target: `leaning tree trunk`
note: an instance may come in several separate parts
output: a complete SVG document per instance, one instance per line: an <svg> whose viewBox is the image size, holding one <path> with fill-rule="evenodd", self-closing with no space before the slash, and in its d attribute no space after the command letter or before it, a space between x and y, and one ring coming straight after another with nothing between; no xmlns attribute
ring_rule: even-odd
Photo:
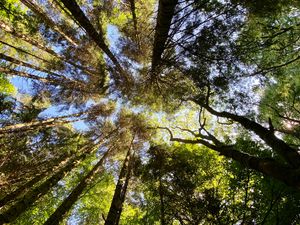
<svg viewBox="0 0 300 225"><path fill-rule="evenodd" d="M95 75L97 72L83 66L77 64L65 58L65 57L58 54L50 48L40 42L35 40L28 36L19 32L13 28L8 25L8 24L1 20L0 21L0 28L1 28L6 32L24 41L41 50L46 52L51 55L71 65L76 68L77 68L90 75L95 76L97 75Z"/></svg>
<svg viewBox="0 0 300 225"><path fill-rule="evenodd" d="M288 166L278 162L271 158L262 158L255 156L250 155L246 153L237 150L232 146L218 146L210 143L202 139L194 140L188 140L179 138L175 138L171 135L170 140L188 144L201 144L213 150L226 157L234 160L246 167L262 173L268 176L276 179L286 184L295 188L300 189L300 173L299 169L292 168Z"/></svg>
<svg viewBox="0 0 300 225"><path fill-rule="evenodd" d="M67 161L70 157L71 156L63 156L56 159L54 163L50 165L50 167L45 170L42 171L33 178L17 188L16 190L8 194L0 200L0 207L1 207L12 201L16 200L21 194L23 194L29 190L29 189L49 175L54 173L62 166L63 162L63 161ZM53 169L56 168L58 169Z"/></svg>
<svg viewBox="0 0 300 225"><path fill-rule="evenodd" d="M117 70L122 77L118 77L119 79L124 77L125 81L129 81L130 79L127 74L124 70L116 57L110 50L106 44L104 40L104 37L99 33L97 31L94 27L76 2L77 1L71 0L60 0L63 4L70 12L77 22L84 28L86 32L90 37L97 45L108 57L113 63L116 67Z"/></svg>
<svg viewBox="0 0 300 225"><path fill-rule="evenodd" d="M77 64L67 59L63 56L60 55L50 48L38 41L31 38L26 35L19 32L4 22L5 21L0 20L0 28L1 28L6 32L24 41L41 50L46 52L51 55L73 66L74 67L79 69L88 74L95 77L97 72L83 66Z"/></svg>
<svg viewBox="0 0 300 225"><path fill-rule="evenodd" d="M58 78L62 78L62 79L66 78L66 77L60 74L58 74L54 72L48 70L44 68L39 67L28 63L14 58L9 56L2 53L0 53L0 59L2 59L6 61L10 62L18 66L26 67L34 70L39 71L46 73L50 75L52 75Z"/></svg>
<svg viewBox="0 0 300 225"><path fill-rule="evenodd" d="M54 174L46 180L41 184L33 189L29 191L20 199L1 214L0 215L0 224L13 222L14 220L28 209L29 209L32 204L44 195L53 187L57 184L57 182L66 176L66 174L79 164L83 160L87 157L87 155L95 150L100 146L100 142L92 147L85 150L81 155L73 157L68 161L66 165L59 169L59 171Z"/></svg>
<svg viewBox="0 0 300 225"><path fill-rule="evenodd" d="M83 111L83 112L67 115L58 117L50 118L43 120L31 121L31 122L8 125L0 128L0 137L4 134L22 132L31 130L42 127L43 128L47 128L55 126L61 125L78 121L78 119L68 119L66 118L75 117L79 117L87 113L89 111Z"/></svg>
<svg viewBox="0 0 300 225"><path fill-rule="evenodd" d="M199 105L207 110L207 111L216 116L228 118L239 123L247 129L254 132L256 134L268 145L277 153L285 159L289 164L295 168L300 168L300 156L296 149L295 149L291 147L286 143L282 140L276 137L273 130L272 129L268 129L257 123L243 116L236 115L228 112L222 111L224 112L219 112L210 107L209 105L196 101Z"/></svg>
<svg viewBox="0 0 300 225"><path fill-rule="evenodd" d="M153 49L152 60L152 64L151 68L153 73L152 72L152 77L155 73L155 71L159 63L160 63L161 57L165 48L165 45L168 38L168 34L171 26L172 19L174 15L175 11L175 8L178 2L178 0L159 0L158 10L157 21L155 31Z"/></svg>
<svg viewBox="0 0 300 225"><path fill-rule="evenodd" d="M93 168L80 182L76 187L71 193L61 204L55 211L47 220L44 224L45 225L58 225L63 218L64 216L71 208L78 199L82 193L85 188L90 184L94 177L96 173L101 167L103 163L103 162L106 158L108 156L109 150L105 152L103 156L99 161Z"/></svg>
<svg viewBox="0 0 300 225"><path fill-rule="evenodd" d="M127 188L131 174L133 159L134 150L133 150L131 146L128 151L121 170L115 190L113 198L107 217L105 221L105 225L118 225L119 223L120 218L124 201L125 199Z"/></svg>
<svg viewBox="0 0 300 225"><path fill-rule="evenodd" d="M25 5L31 10L38 16L42 19L45 24L46 24L52 29L58 33L63 37L72 45L76 47L78 46L78 45L74 39L66 34L63 30L64 29L55 24L55 22L49 17L48 17L46 12L41 8L32 0L21 0L21 2Z"/></svg>

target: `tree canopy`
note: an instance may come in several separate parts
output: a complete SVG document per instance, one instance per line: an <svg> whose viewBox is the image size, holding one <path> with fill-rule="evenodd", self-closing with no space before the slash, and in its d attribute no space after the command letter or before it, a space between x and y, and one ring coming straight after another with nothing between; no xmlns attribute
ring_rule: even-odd
<svg viewBox="0 0 300 225"><path fill-rule="evenodd" d="M106 225L131 224L191 225L210 224L300 224L300 2L295 0L183 0L1 0L0 5L0 213L0 224L102 224Z"/></svg>

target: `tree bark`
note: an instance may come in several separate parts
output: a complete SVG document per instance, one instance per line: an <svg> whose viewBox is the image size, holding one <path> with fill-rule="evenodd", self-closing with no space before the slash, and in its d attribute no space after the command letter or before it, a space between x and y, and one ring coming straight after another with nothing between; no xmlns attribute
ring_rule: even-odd
<svg viewBox="0 0 300 225"><path fill-rule="evenodd" d="M52 187L56 185L58 181L59 181L66 176L66 174L79 164L79 162L85 159L89 153L91 153L99 147L100 143L99 143L91 147L86 150L81 154L72 158L68 161L66 165L61 168L54 174L46 180L40 185L29 191L18 201L6 210L1 214L0 215L0 224L13 222L14 220L28 209L29 209L32 204L48 192Z"/></svg>
<svg viewBox="0 0 300 225"><path fill-rule="evenodd" d="M99 161L93 168L80 182L76 187L70 194L61 204L55 211L47 220L44 224L45 225L58 225L63 218L66 213L70 210L73 205L78 199L82 193L85 188L86 188L88 184L90 184L97 171L99 170L107 156L108 156L109 150L108 151L107 150Z"/></svg>
<svg viewBox="0 0 300 225"><path fill-rule="evenodd" d="M70 156L61 156L63 157L59 157L59 159L55 160L55 163L51 164L50 167L36 175L35 177L19 187L14 191L10 193L0 200L0 207L1 207L12 201L17 199L20 195L26 192L37 183L47 176L52 173L53 169L54 171L56 170L57 172L57 168L59 168L63 165L65 161L67 161Z"/></svg>
<svg viewBox="0 0 300 225"><path fill-rule="evenodd" d="M3 21L0 20L0 26L5 32L9 33L14 36L34 46L63 61L64 61L69 64L76 68L77 68L90 75L95 76L96 71L93 71L85 67L79 65L71 61L60 55L54 51L50 48L41 43L40 42L33 39L24 34L22 34L11 27Z"/></svg>
<svg viewBox="0 0 300 225"><path fill-rule="evenodd" d="M132 159L134 152L131 146L130 145L130 149L128 151L121 170L115 190L111 205L105 222L105 225L118 225L119 223L120 218L124 201L125 201L126 192L130 177L131 177L132 163L133 159Z"/></svg>
<svg viewBox="0 0 300 225"><path fill-rule="evenodd" d="M134 30L137 31L137 19L135 10L136 10L135 4L135 0L129 0L131 13L132 15L133 22L134 26Z"/></svg>
<svg viewBox="0 0 300 225"><path fill-rule="evenodd" d="M70 78L66 78L60 79L56 78L47 76L48 77L41 77L36 75L21 71L17 70L14 70L0 65L0 72L4 72L3 73L17 76L35 80L39 81L45 84L57 86L62 86L67 89L69 90L73 90L78 91L82 93L93 94L100 94L96 92L98 91L96 90L94 91L89 88L84 84L81 82L69 79Z"/></svg>
<svg viewBox="0 0 300 225"><path fill-rule="evenodd" d="M247 129L254 132L256 134L268 145L277 153L285 159L289 164L295 168L299 168L300 166L300 156L298 152L282 140L276 137L272 131L253 121L245 117L237 115L228 112L222 111L224 112L219 112L208 106L208 105L197 102L198 104L204 108L213 115L228 118L239 123Z"/></svg>
<svg viewBox="0 0 300 225"><path fill-rule="evenodd" d="M107 45L105 44L104 37L99 33L98 33L84 13L80 8L76 1L72 0L61 0L65 7L69 10L72 15L78 22L86 31L86 32L90 37L97 45L110 59L116 67L120 75L121 75L128 81L130 80L127 74L122 67L118 60L115 56L109 49Z"/></svg>
<svg viewBox="0 0 300 225"><path fill-rule="evenodd" d="M156 26L155 30L154 41L152 59L152 77L155 73L155 71L157 67L160 62L162 54L165 48L165 46L173 17L175 12L175 8L178 2L178 0L159 0L158 12Z"/></svg>
<svg viewBox="0 0 300 225"><path fill-rule="evenodd" d="M25 5L31 10L38 16L52 29L58 33L62 36L72 45L76 47L78 46L78 45L75 40L71 37L70 37L57 25L55 23L52 19L48 17L46 12L41 8L32 0L21 0L21 2Z"/></svg>
<svg viewBox="0 0 300 225"><path fill-rule="evenodd" d="M160 217L161 225L166 225L165 218L165 214L164 199L163 200L164 196L164 195L162 183L162 178L160 175L159 180L159 188L160 204Z"/></svg>
<svg viewBox="0 0 300 225"><path fill-rule="evenodd" d="M43 120L33 121L25 123L21 123L12 125L8 125L0 128L0 136L4 134L11 133L22 132L30 130L41 127L46 128L73 122L77 121L79 120L70 120L72 119L67 120L66 118L75 117L79 117L87 113L87 111L84 112L76 113L68 115L58 117L50 118Z"/></svg>
<svg viewBox="0 0 300 225"><path fill-rule="evenodd" d="M67 78L64 76L56 73L43 68L41 68L37 66L22 61L9 56L2 53L0 53L0 58L5 60L6 61L16 64L16 65L25 67L29 68L46 73L62 79Z"/></svg>
<svg viewBox="0 0 300 225"><path fill-rule="evenodd" d="M201 139L195 140L190 140L178 138L174 138L171 134L170 140L189 144L201 144L213 150L226 157L234 160L246 167L262 173L268 176L276 179L284 183L297 189L300 189L300 169L291 168L288 166L277 162L273 159L269 158L262 158L255 156L250 155L246 153L237 150L232 146L217 146L210 143L206 141Z"/></svg>

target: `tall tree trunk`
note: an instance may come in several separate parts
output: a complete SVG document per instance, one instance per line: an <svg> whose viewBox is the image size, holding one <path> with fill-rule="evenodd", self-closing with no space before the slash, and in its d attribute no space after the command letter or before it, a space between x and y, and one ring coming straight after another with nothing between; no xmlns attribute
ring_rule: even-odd
<svg viewBox="0 0 300 225"><path fill-rule="evenodd" d="M0 207L1 207L12 201L17 199L20 195L25 193L26 192L37 183L50 174L52 174L60 168L64 163L66 161L71 157L67 155L68 156L62 156L55 160L55 162L48 166L50 167L43 171L42 171L38 174L35 177L24 184L20 186L14 191L8 194L3 198L0 201ZM57 169L53 169L56 168L57 166Z"/></svg>
<svg viewBox="0 0 300 225"><path fill-rule="evenodd" d="M0 26L5 32L9 33L14 36L36 47L61 60L66 62L74 67L79 69L88 74L92 76L98 76L94 74L98 73L97 72L83 66L77 64L65 58L65 57L58 54L50 48L46 46L40 42L33 39L24 34L21 33L17 31L4 22L5 21L0 20Z"/></svg>
<svg viewBox="0 0 300 225"><path fill-rule="evenodd" d="M117 70L122 77L127 81L131 80L130 79L127 74L122 67L115 55L113 54L105 43L104 38L100 33L98 33L94 27L76 2L77 1L71 0L61 0L65 7L70 11L72 15L77 21L86 31L86 32L90 37L97 45L110 59L114 64L116 66Z"/></svg>
<svg viewBox="0 0 300 225"><path fill-rule="evenodd" d="M118 225L119 223L120 218L124 201L125 201L125 199L127 188L131 174L132 167L133 161L133 157L134 151L130 145L130 149L128 151L121 170L119 176L110 208L105 222L105 225Z"/></svg>
<svg viewBox="0 0 300 225"><path fill-rule="evenodd" d="M204 108L213 115L228 118L239 123L247 129L254 132L256 134L268 145L276 152L286 160L289 164L295 168L299 168L300 166L300 156L296 149L294 149L287 144L282 140L276 137L273 130L268 129L257 123L245 117L237 115L227 112L219 112L210 107L206 104L204 104L198 101L195 102L197 103Z"/></svg>
<svg viewBox="0 0 300 225"><path fill-rule="evenodd" d="M134 29L137 33L137 22L136 11L135 11L136 9L135 4L135 0L129 0L131 13L132 15L133 22L134 26Z"/></svg>
<svg viewBox="0 0 300 225"><path fill-rule="evenodd" d="M0 43L1 43L14 49L19 53L21 53L32 56L33 58L43 61L44 63L51 64L51 62L38 56L31 53L23 49L12 45L8 43L1 40L0 39Z"/></svg>
<svg viewBox="0 0 300 225"><path fill-rule="evenodd" d="M66 165L61 168L54 174L46 180L41 184L33 189L27 192L23 197L10 207L1 214L0 215L0 224L13 222L14 220L28 209L29 209L32 204L44 195L53 187L57 184L57 182L64 178L69 171L70 171L86 158L88 154L93 152L102 144L99 143L89 148L81 154L70 159L66 164Z"/></svg>
<svg viewBox="0 0 300 225"><path fill-rule="evenodd" d="M0 58L5 60L6 61L16 64L16 65L25 67L29 68L46 73L62 79L67 78L64 76L56 73L40 67L36 66L20 60L14 58L9 56L2 53L0 53Z"/></svg>
<svg viewBox="0 0 300 225"><path fill-rule="evenodd" d="M76 47L78 46L78 45L74 39L66 34L63 30L63 28L62 28L55 24L55 23L51 18L46 15L48 14L32 0L21 0L21 2L25 5L31 10L38 16L52 29L58 33L63 37L72 45Z"/></svg>
<svg viewBox="0 0 300 225"><path fill-rule="evenodd" d="M196 140L188 140L179 138L175 138L171 135L170 141L177 141L182 143L193 144L201 144L217 152L226 157L233 159L241 164L246 167L262 173L266 175L281 181L290 186L300 189L300 173L299 169L291 168L288 166L277 162L273 159L269 158L262 158L255 156L250 155L246 153L237 150L232 146L220 146L214 145L202 139Z"/></svg>
<svg viewBox="0 0 300 225"><path fill-rule="evenodd" d="M57 86L62 86L67 89L70 90L78 91L82 93L93 94L98 94L96 90L89 90L92 88L89 88L82 83L74 80L70 80L69 78L59 79L47 76L48 77L41 77L36 75L21 71L17 70L14 70L0 65L0 72L4 72L3 73L17 76L35 80L39 81L45 84Z"/></svg>
<svg viewBox="0 0 300 225"><path fill-rule="evenodd" d="M175 8L178 2L178 0L159 0L158 10L157 21L155 31L153 48L152 61L152 72L153 70L152 76L154 76L156 68L160 62L162 54L165 48L165 46L173 17L175 12Z"/></svg>
<svg viewBox="0 0 300 225"><path fill-rule="evenodd" d="M82 193L85 188L92 182L93 178L97 171L101 168L104 161L108 155L110 148L109 150L105 152L101 159L99 161L93 168L80 182L71 193L61 204L55 211L47 220L44 224L45 225L58 225L63 218L66 213L70 210L73 205L78 199Z"/></svg>
<svg viewBox="0 0 300 225"><path fill-rule="evenodd" d="M165 218L165 213L164 198L163 200L164 196L164 195L162 183L162 178L160 175L159 180L159 188L160 204L160 217L161 225L166 225Z"/></svg>
<svg viewBox="0 0 300 225"><path fill-rule="evenodd" d="M79 117L87 113L89 111L82 111L84 112L76 113L72 114L58 117L50 118L43 120L33 121L25 123L21 123L12 125L8 125L0 128L0 136L4 134L11 133L22 132L38 128L40 127L45 128L51 127L68 123L72 123L73 122L78 121L78 119L68 119L66 118L75 117Z"/></svg>

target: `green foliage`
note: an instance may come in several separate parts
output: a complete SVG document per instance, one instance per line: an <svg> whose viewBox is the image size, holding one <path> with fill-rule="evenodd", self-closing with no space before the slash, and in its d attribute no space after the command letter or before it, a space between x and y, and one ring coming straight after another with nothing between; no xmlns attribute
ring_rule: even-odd
<svg viewBox="0 0 300 225"><path fill-rule="evenodd" d="M3 74L0 74L0 93L5 94L9 94L11 95L15 93L15 88Z"/></svg>

